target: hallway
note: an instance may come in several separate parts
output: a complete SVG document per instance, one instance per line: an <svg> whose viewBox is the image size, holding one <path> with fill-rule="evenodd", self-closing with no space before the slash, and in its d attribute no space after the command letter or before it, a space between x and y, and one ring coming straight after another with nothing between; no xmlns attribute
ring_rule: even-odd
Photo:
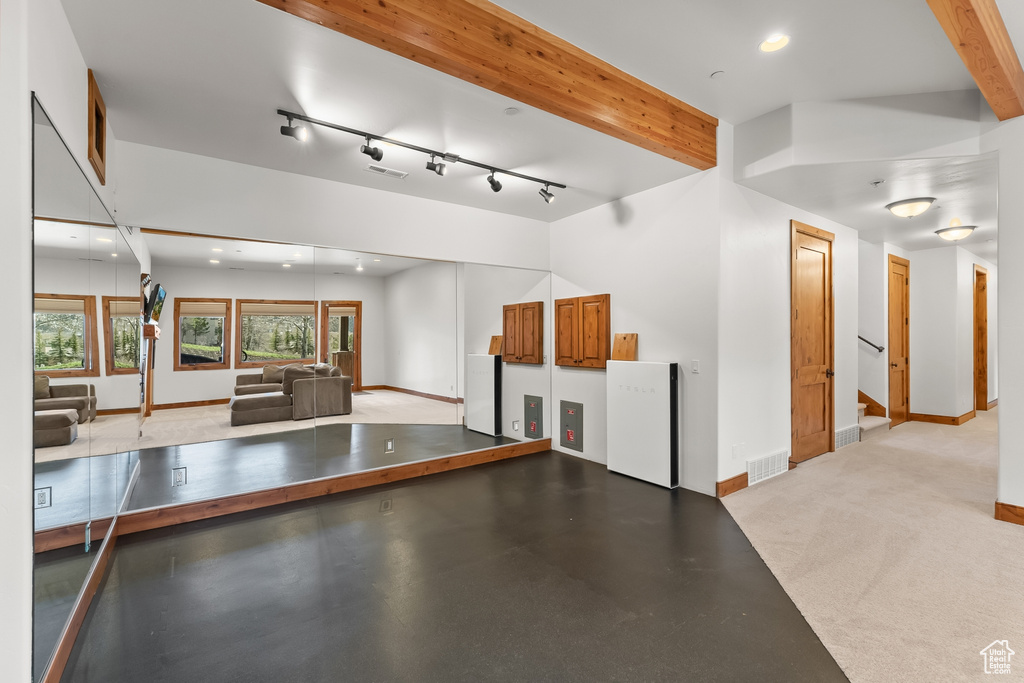
<svg viewBox="0 0 1024 683"><path fill-rule="evenodd" d="M992 519L996 494L998 409L984 412L959 428L911 421L875 439L849 446L802 464L795 470L727 497L723 502L819 637L852 681L975 680L984 672L980 651L995 639L1007 639L1016 647L1024 630L1024 528Z"/></svg>

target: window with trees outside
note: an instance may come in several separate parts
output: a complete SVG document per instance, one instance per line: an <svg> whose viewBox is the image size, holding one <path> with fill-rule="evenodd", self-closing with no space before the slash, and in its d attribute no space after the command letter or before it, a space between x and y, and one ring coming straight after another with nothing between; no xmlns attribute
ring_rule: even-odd
<svg viewBox="0 0 1024 683"><path fill-rule="evenodd" d="M34 300L34 344L35 372L55 376L98 376L96 313L95 295L65 295L36 293Z"/></svg>
<svg viewBox="0 0 1024 683"><path fill-rule="evenodd" d="M238 332L236 340L236 367L257 367L268 364L286 364L299 361L314 362L316 345L316 303L311 301L236 300L236 321Z"/></svg>
<svg viewBox="0 0 1024 683"><path fill-rule="evenodd" d="M104 339L106 375L138 374L141 348L141 305L140 298L120 298L103 296Z"/></svg>
<svg viewBox="0 0 1024 683"><path fill-rule="evenodd" d="M353 378L353 390L358 391L361 387L361 363L360 359L361 341L361 315L362 301L322 301L320 312L321 333L319 349L320 360L337 366L341 369L342 374Z"/></svg>
<svg viewBox="0 0 1024 683"><path fill-rule="evenodd" d="M175 362L174 371L221 369L230 369L231 324L230 315L231 299L193 298L174 298L175 345L174 352Z"/></svg>

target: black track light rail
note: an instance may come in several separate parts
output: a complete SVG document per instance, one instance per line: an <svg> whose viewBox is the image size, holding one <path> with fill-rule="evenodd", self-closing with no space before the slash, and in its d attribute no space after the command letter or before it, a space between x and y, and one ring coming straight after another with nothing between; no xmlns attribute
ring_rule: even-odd
<svg viewBox="0 0 1024 683"><path fill-rule="evenodd" d="M427 155L444 158L446 153L378 135L281 109L278 109L276 113L287 118L337 130L370 140L376 140L416 151ZM500 168L495 166L478 162L462 157L457 157L457 163L470 165L494 173L498 173L519 178L546 186L566 189L566 185ZM448 155L449 160L453 155Z"/></svg>

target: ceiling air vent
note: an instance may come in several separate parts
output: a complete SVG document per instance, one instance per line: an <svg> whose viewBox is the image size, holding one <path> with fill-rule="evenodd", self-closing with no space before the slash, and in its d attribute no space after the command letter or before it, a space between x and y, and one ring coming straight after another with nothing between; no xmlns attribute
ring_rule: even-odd
<svg viewBox="0 0 1024 683"><path fill-rule="evenodd" d="M409 173L373 164L369 164L364 170L376 174L398 179L404 179Z"/></svg>

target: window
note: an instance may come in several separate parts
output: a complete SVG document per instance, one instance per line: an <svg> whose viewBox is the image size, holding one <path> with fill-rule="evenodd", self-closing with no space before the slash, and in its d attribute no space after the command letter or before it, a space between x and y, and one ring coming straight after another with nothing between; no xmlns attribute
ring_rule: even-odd
<svg viewBox="0 0 1024 683"><path fill-rule="evenodd" d="M53 376L99 376L99 369L97 358L97 334L95 312L95 296L79 295L35 294L34 303L34 351L36 372Z"/></svg>
<svg viewBox="0 0 1024 683"><path fill-rule="evenodd" d="M104 296L102 300L103 306L105 360L106 375L137 374L139 370L141 335L141 303L139 298L120 298Z"/></svg>
<svg viewBox="0 0 1024 683"><path fill-rule="evenodd" d="M231 306L231 299L189 298L175 298L174 303L175 346L174 351L175 362L174 371L218 369L230 369L230 351L231 323L229 313Z"/></svg>
<svg viewBox="0 0 1024 683"><path fill-rule="evenodd" d="M298 361L314 362L315 349L316 307L314 301L286 301L236 300L236 319L238 330L236 342L236 367L257 367L267 364L286 364Z"/></svg>
<svg viewBox="0 0 1024 683"><path fill-rule="evenodd" d="M361 364L360 360L361 338L361 313L362 303L358 301L322 301L321 306L320 360L338 366L344 375L353 377L353 390L361 389Z"/></svg>

